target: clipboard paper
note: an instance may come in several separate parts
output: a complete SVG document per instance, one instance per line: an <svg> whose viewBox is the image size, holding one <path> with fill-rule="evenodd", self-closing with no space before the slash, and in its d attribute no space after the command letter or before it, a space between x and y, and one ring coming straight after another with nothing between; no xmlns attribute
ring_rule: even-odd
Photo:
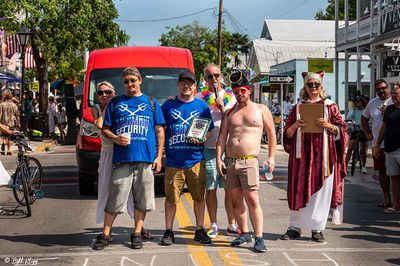
<svg viewBox="0 0 400 266"><path fill-rule="evenodd" d="M307 124L308 125L301 129L301 132L306 133L321 133L323 132L323 128L319 127L314 124L315 119L319 118L323 118L323 111L324 105L321 103L315 103L311 104L307 103L304 103L299 105L299 109L300 119L304 120Z"/></svg>

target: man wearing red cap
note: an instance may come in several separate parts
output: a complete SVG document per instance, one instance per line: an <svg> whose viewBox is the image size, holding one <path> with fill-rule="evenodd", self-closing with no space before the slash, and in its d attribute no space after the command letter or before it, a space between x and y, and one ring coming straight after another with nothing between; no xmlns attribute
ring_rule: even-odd
<svg viewBox="0 0 400 266"><path fill-rule="evenodd" d="M274 171L275 163L276 137L272 115L268 108L264 105L252 102L250 98L251 92L251 88L248 80L244 73L238 70L230 75L231 84L237 103L232 109L227 112L222 122L216 150L217 168L220 175L226 174L224 185L228 190L232 200L235 217L242 232L230 245L237 246L252 242L252 238L249 232L246 209L243 200L244 198L248 206L251 222L254 230L255 238L254 250L257 252L265 252L266 248L263 238L263 215L259 200L259 170L258 157L260 153L260 143L264 128L267 133L269 146L269 155L267 161L269 172ZM221 159L224 152L225 154L225 162Z"/></svg>

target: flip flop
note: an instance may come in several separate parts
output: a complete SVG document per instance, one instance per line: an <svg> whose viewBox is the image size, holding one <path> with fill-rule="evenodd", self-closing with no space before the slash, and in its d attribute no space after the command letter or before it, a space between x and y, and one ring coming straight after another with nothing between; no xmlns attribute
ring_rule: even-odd
<svg viewBox="0 0 400 266"><path fill-rule="evenodd" d="M382 211L385 213L400 213L400 210L397 210L391 207L387 208Z"/></svg>
<svg viewBox="0 0 400 266"><path fill-rule="evenodd" d="M379 207L385 208L385 209L389 207L391 207L391 203L390 202L386 203L387 202L382 202L377 205Z"/></svg>

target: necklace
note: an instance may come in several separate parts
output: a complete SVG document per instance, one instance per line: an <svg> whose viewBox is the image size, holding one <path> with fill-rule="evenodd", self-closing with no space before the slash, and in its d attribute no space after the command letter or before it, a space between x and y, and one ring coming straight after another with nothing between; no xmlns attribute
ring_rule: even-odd
<svg viewBox="0 0 400 266"><path fill-rule="evenodd" d="M201 89L201 93L204 100L211 106L215 109L217 110L218 108L216 104L215 97L215 93L210 91L208 88L209 87L202 87ZM233 92L231 88L229 87L228 86L225 90L223 97L223 100L224 106L228 106L227 105L231 100Z"/></svg>

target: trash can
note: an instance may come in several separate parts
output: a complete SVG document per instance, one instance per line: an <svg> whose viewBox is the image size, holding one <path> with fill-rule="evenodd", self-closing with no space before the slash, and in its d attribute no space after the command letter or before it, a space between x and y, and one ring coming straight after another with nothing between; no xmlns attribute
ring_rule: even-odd
<svg viewBox="0 0 400 266"><path fill-rule="evenodd" d="M39 113L32 113L31 118L31 122L29 135L28 136L30 140L35 141L39 141L43 140L43 134L45 128L45 124L46 114L44 113ZM42 134L38 134L38 131L42 133Z"/></svg>

